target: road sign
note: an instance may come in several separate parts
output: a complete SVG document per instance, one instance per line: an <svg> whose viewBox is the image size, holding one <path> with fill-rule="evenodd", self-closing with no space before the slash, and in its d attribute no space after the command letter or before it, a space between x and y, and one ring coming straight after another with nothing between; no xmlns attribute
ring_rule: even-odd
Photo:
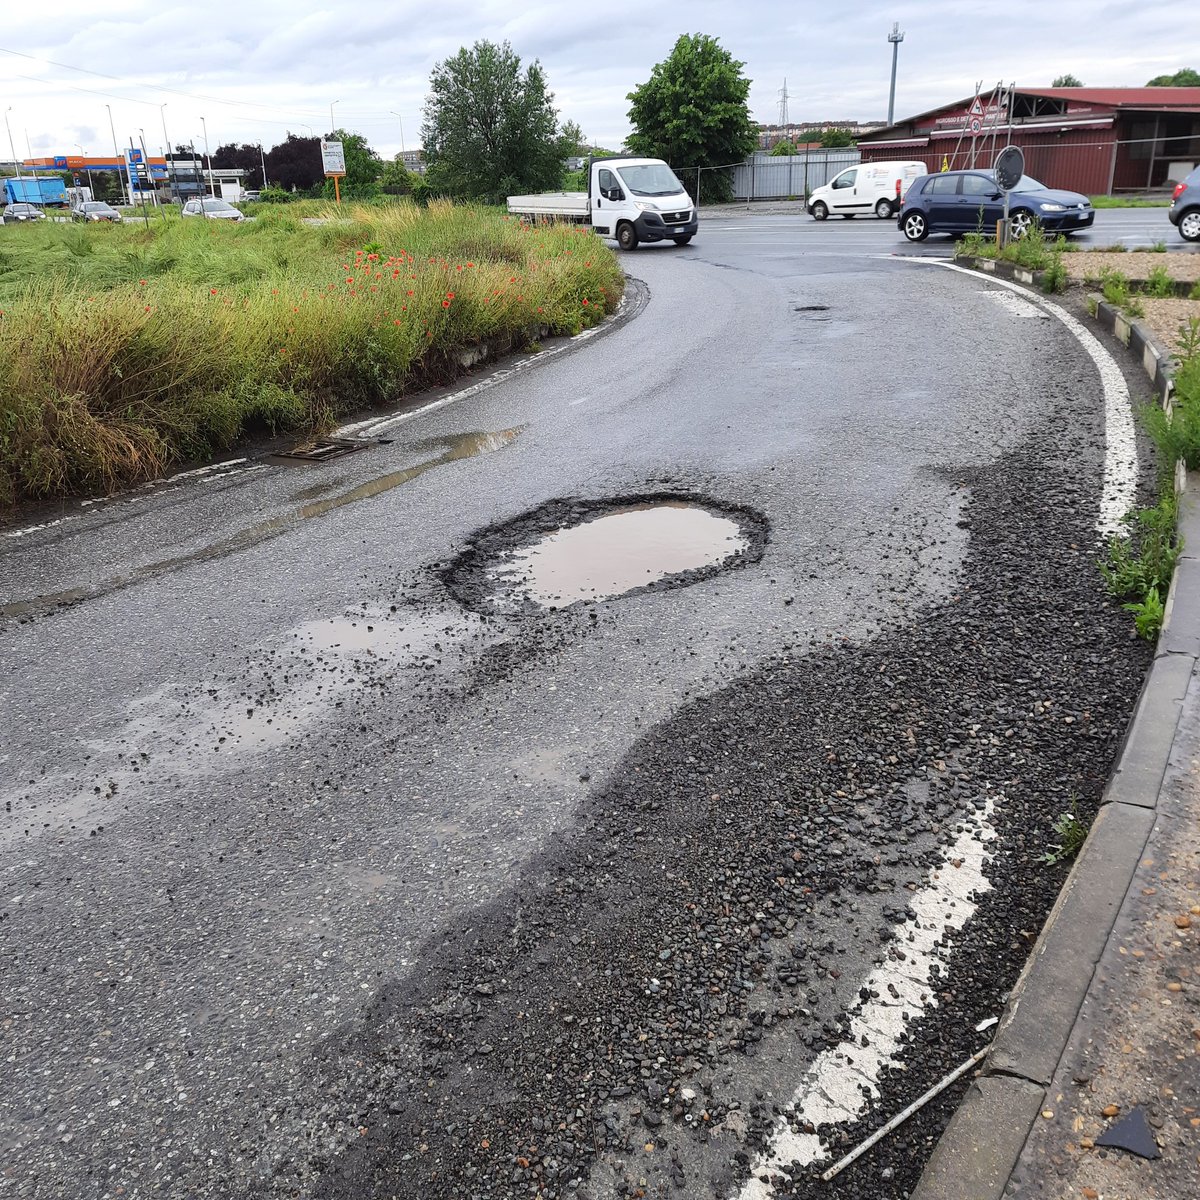
<svg viewBox="0 0 1200 1200"><path fill-rule="evenodd" d="M970 132L974 135L978 135L982 129L982 119L976 116L971 118L970 123Z"/></svg>
<svg viewBox="0 0 1200 1200"><path fill-rule="evenodd" d="M344 176L346 172L343 141L321 140L321 150L324 174L328 176Z"/></svg>
<svg viewBox="0 0 1200 1200"><path fill-rule="evenodd" d="M1001 189L1006 192L1011 191L1017 184L1023 175L1025 166L1023 152L1018 146L1010 145L1003 149L997 157L993 169L996 180Z"/></svg>

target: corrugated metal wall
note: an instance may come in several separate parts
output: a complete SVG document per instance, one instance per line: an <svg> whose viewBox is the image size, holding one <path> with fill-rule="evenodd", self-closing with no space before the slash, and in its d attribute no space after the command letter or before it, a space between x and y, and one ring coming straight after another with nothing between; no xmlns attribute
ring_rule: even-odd
<svg viewBox="0 0 1200 1200"><path fill-rule="evenodd" d="M856 148L816 150L791 156L756 155L734 169L734 193L737 200L800 199L816 187L822 186L844 169L858 164L861 156Z"/></svg>

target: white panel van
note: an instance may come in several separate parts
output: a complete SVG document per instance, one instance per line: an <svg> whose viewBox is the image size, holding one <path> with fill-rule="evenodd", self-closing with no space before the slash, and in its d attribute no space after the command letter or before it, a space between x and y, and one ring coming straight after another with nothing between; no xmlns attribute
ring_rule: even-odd
<svg viewBox="0 0 1200 1200"><path fill-rule="evenodd" d="M827 184L813 191L806 205L808 212L817 220L823 220L832 213L847 218L872 213L881 219L891 218L899 212L904 195L914 180L928 173L927 164L919 161L880 161L860 164L842 171Z"/></svg>

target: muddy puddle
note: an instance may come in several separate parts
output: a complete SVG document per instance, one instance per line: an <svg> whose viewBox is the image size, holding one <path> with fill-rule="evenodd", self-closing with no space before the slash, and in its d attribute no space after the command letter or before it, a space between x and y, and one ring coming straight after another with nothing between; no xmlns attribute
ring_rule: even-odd
<svg viewBox="0 0 1200 1200"><path fill-rule="evenodd" d="M766 540L766 520L759 514L691 496L637 496L608 502L554 501L531 513L476 536L472 545L442 576L460 600L494 611L562 608L582 602L609 600L643 589L682 586L732 566L758 560Z"/></svg>
<svg viewBox="0 0 1200 1200"><path fill-rule="evenodd" d="M508 563L497 572L497 579L540 605L566 605L589 599L609 599L672 576L713 566L745 549L749 543L737 521L682 502L659 504L643 504L620 509L582 524L552 533L533 545L512 553Z"/></svg>

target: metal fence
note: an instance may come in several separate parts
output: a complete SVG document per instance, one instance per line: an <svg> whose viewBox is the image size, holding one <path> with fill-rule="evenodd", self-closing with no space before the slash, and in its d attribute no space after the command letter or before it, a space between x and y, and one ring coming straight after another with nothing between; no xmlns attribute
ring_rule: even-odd
<svg viewBox="0 0 1200 1200"><path fill-rule="evenodd" d="M736 199L745 201L796 198L803 198L814 189L827 183L839 172L860 162L860 152L854 148L814 149L797 155L773 157L765 154L757 154L734 168L734 194Z"/></svg>

